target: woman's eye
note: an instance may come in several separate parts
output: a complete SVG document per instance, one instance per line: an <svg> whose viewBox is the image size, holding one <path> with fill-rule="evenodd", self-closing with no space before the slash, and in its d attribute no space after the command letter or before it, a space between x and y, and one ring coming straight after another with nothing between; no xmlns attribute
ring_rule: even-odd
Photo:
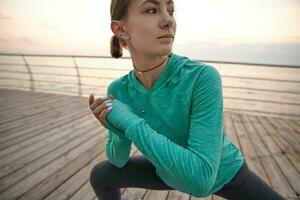
<svg viewBox="0 0 300 200"><path fill-rule="evenodd" d="M172 15L173 17L174 11L174 9L170 9L172 10L168 10L168 11L171 17Z"/></svg>
<svg viewBox="0 0 300 200"><path fill-rule="evenodd" d="M156 9L152 8L153 9L149 9L145 12L147 13L154 14L158 11Z"/></svg>

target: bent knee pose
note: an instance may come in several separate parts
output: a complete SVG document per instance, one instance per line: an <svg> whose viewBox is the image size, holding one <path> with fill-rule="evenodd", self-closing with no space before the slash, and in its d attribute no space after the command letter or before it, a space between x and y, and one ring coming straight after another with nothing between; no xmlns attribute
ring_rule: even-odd
<svg viewBox="0 0 300 200"><path fill-rule="evenodd" d="M111 29L114 35L111 40L111 53L113 57L118 58L122 56L122 49L128 49L134 67L129 73L115 80L108 86L107 93L108 98L96 98L91 95L89 101L90 107L95 116L108 131L106 150L107 160L96 165L92 170L90 180L97 197L102 200L117 200L121 199L120 188L127 187L133 187L163 190L175 189L196 197L204 197L214 194L230 199L271 199L269 200L284 199L248 168L243 155L238 147L232 143L226 135L223 125L223 101L221 76L214 66L194 61L186 57L171 52L176 32L176 22L174 16L174 2L170 0L111 0ZM138 149L144 155L129 157L132 142Z"/></svg>

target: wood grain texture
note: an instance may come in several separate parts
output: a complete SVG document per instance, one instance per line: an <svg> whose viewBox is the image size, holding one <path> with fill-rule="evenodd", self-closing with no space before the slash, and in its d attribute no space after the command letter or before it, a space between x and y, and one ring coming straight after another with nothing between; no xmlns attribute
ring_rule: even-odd
<svg viewBox="0 0 300 200"><path fill-rule="evenodd" d="M41 200L60 199L81 200L79 199L92 200L97 199L89 182L89 173L94 165L106 159L105 150L107 132L94 117L88 109L88 98L73 97L65 95L38 93L14 90L0 90L1 111L0 116L0 199ZM268 184L287 199L299 199L300 187L300 179L299 132L300 124L297 119L274 117L263 115L254 115L248 112L238 112L224 111L224 126L226 134L231 141L242 150L249 167L252 170ZM144 188L121 188L122 196L131 199L158 200L171 200L175 199L190 200L219 200L224 199L216 195L211 195L205 198L199 198L188 195L175 190L152 190ZM133 143L130 156L140 155L140 152Z"/></svg>

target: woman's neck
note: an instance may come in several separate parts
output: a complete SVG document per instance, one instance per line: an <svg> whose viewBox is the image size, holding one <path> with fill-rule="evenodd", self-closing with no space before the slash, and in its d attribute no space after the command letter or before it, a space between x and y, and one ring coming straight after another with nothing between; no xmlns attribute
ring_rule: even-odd
<svg viewBox="0 0 300 200"><path fill-rule="evenodd" d="M135 68L134 72L137 78L144 86L146 89L150 90L162 72L168 61L168 57L167 55L165 56L151 57L145 58L147 57L132 57L132 61ZM142 72L145 71L147 72Z"/></svg>

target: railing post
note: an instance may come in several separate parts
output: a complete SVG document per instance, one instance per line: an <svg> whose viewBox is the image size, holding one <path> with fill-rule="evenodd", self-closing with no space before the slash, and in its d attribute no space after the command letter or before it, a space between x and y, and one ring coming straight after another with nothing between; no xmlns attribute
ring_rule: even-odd
<svg viewBox="0 0 300 200"><path fill-rule="evenodd" d="M74 56L72 56L75 68L76 68L78 81L78 92L80 97L82 97L82 87L81 78L80 74L79 69Z"/></svg>
<svg viewBox="0 0 300 200"><path fill-rule="evenodd" d="M30 88L32 92L35 92L35 88L33 75L31 70L30 67L30 66L27 61L25 57L26 56L21 54L22 57L28 71L28 72L30 79L31 84L31 88Z"/></svg>

